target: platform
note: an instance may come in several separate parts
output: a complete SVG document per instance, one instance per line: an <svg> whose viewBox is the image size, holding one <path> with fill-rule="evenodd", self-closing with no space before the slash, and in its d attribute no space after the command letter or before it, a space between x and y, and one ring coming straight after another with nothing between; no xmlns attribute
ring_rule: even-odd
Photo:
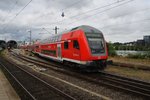
<svg viewBox="0 0 150 100"><path fill-rule="evenodd" d="M7 79L3 73L1 69L0 70L0 100L20 100L19 96L17 94Z"/></svg>

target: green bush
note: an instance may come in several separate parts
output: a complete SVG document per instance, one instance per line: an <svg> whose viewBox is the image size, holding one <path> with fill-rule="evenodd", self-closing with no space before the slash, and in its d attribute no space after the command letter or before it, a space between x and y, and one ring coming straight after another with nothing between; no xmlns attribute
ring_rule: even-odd
<svg viewBox="0 0 150 100"><path fill-rule="evenodd" d="M148 51L145 56L145 58L149 58L150 60L150 51Z"/></svg>
<svg viewBox="0 0 150 100"><path fill-rule="evenodd" d="M116 56L117 54L114 47L112 43L108 43L108 55L111 56Z"/></svg>
<svg viewBox="0 0 150 100"><path fill-rule="evenodd" d="M127 58L128 56L128 58L141 59L150 59L150 51L144 54L128 54Z"/></svg>

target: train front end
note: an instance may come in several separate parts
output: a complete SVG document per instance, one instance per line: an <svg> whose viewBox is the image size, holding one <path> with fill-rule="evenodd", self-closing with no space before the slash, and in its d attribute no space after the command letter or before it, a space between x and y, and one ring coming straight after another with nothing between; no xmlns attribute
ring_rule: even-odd
<svg viewBox="0 0 150 100"><path fill-rule="evenodd" d="M88 57L89 61L86 62L86 65L91 67L88 68L97 68L101 70L102 70L106 67L107 63L106 65L107 62L106 61L108 57L108 53L106 43L103 35L102 32L92 27L86 27L85 29L84 27L84 32L85 38L87 42L88 50L88 55L89 53Z"/></svg>

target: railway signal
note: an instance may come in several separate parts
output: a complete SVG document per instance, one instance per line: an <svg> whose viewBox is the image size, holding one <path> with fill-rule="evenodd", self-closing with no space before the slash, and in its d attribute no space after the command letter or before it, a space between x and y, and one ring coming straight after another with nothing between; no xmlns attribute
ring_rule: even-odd
<svg viewBox="0 0 150 100"><path fill-rule="evenodd" d="M55 30L55 34L57 34L57 30L59 29L56 25L55 28L52 30Z"/></svg>

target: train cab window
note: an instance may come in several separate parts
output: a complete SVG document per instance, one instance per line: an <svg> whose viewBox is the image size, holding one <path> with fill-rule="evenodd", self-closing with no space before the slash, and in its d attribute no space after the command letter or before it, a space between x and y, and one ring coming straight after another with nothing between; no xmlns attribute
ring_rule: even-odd
<svg viewBox="0 0 150 100"><path fill-rule="evenodd" d="M66 42L68 41L64 42L64 49L68 49L68 42Z"/></svg>
<svg viewBox="0 0 150 100"><path fill-rule="evenodd" d="M37 50L39 47L40 46L36 46Z"/></svg>
<svg viewBox="0 0 150 100"><path fill-rule="evenodd" d="M79 44L77 40L74 40L73 43L73 48L79 49Z"/></svg>

